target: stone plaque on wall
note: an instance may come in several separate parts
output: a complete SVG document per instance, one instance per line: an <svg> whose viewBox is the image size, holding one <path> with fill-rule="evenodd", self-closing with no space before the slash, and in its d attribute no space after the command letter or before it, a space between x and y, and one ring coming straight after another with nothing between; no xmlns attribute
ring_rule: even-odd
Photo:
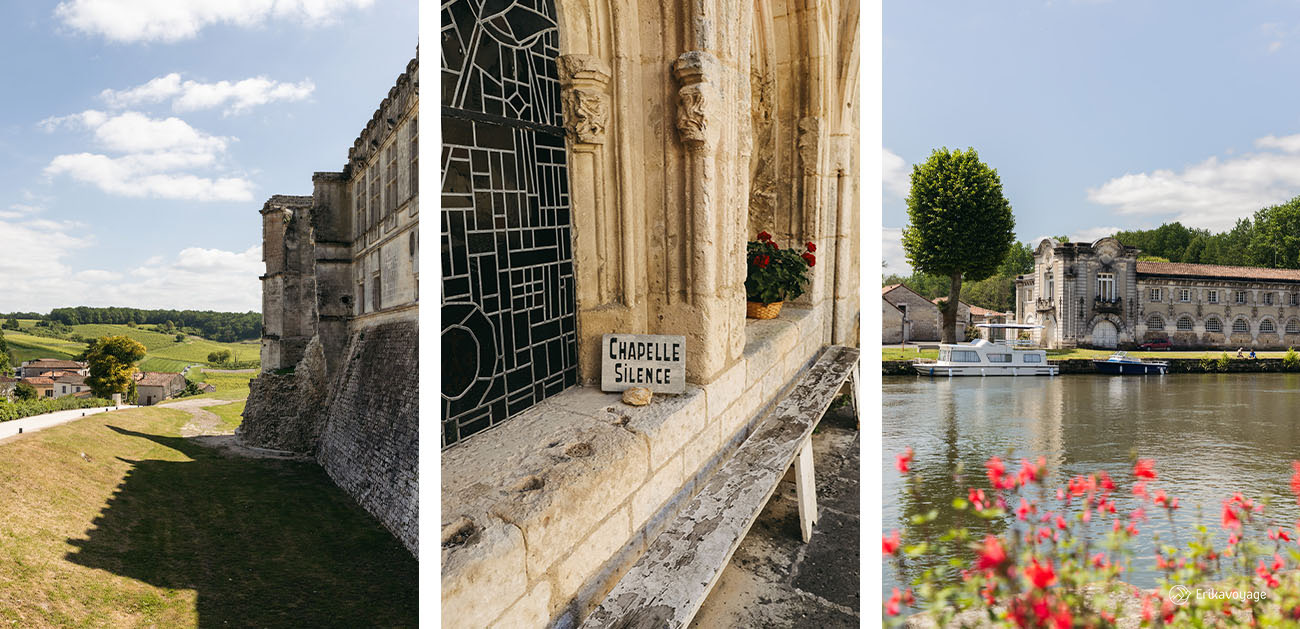
<svg viewBox="0 0 1300 629"><path fill-rule="evenodd" d="M685 389L685 336L676 335L604 334L602 341L601 391L620 392L633 387L645 387L657 393L683 393Z"/></svg>

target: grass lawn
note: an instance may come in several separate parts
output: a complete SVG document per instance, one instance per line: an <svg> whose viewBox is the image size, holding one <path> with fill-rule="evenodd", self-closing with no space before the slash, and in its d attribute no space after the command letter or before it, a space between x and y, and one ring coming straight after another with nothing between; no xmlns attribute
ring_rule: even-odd
<svg viewBox="0 0 1300 629"><path fill-rule="evenodd" d="M232 373L213 373L200 369L194 369L189 374L189 379L199 382L206 382L216 386L216 392L181 399L203 399L242 400L247 398L249 394L249 382L258 374L254 372Z"/></svg>
<svg viewBox="0 0 1300 629"><path fill-rule="evenodd" d="M177 435L189 415L162 406L97 415L0 443L0 626L145 626L178 627L417 626L417 562L388 532L336 487L315 463L229 457Z"/></svg>
<svg viewBox="0 0 1300 629"><path fill-rule="evenodd" d="M77 334L87 339L109 336L127 336L146 346L146 356L137 366L146 371L180 372L189 364L208 364L207 357L211 353L230 349L235 361L257 361L260 357L260 342L224 343L190 336L178 343L174 334L158 333L149 328L112 324L84 324L72 326L69 335ZM27 333L35 327L36 320L19 320L22 331L5 330L5 338L17 362L41 358L69 359L85 350L85 342L39 336Z"/></svg>
<svg viewBox="0 0 1300 629"><path fill-rule="evenodd" d="M1226 352L1220 350L1210 351L1132 351L1128 354L1142 358L1192 358L1197 359L1205 357L1218 358ZM1105 358L1114 352L1109 350L1075 349L1065 349L1063 350L1047 350L1048 358L1053 360ZM909 347L905 350L895 347L884 347L882 351L882 360L909 360L915 358L937 359L938 350L923 350L918 352L914 347ZM1285 351L1257 352L1257 358L1281 358L1285 356ZM1235 358L1235 350L1227 353L1230 358Z"/></svg>
<svg viewBox="0 0 1300 629"><path fill-rule="evenodd" d="M227 431L234 431L242 422L242 413L245 408L246 401L240 401L234 403L207 407L207 409L221 418L221 429Z"/></svg>

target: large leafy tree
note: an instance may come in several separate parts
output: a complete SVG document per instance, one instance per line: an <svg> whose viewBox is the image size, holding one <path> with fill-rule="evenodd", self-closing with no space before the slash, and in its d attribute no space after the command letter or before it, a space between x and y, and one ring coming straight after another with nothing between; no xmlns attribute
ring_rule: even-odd
<svg viewBox="0 0 1300 629"><path fill-rule="evenodd" d="M134 384L133 375L135 370L134 363L145 356L146 348L138 342L126 336L100 337L91 341L85 353L85 359L88 363L89 374L86 379L86 383L97 397L107 398L116 393L129 394Z"/></svg>
<svg viewBox="0 0 1300 629"><path fill-rule="evenodd" d="M8 352L7 343L4 337L3 331L0 331L0 376L11 376L14 371L11 358Z"/></svg>
<svg viewBox="0 0 1300 629"><path fill-rule="evenodd" d="M911 191L907 199L909 224L903 231L903 245L909 263L918 272L942 275L949 280L948 298L943 308L942 342L956 343L958 303L963 280L978 281L993 275L1005 259L1014 241L1014 219L1010 204L1004 196L997 172L980 161L975 149L950 150L945 147L934 151L925 162L914 166L911 178Z"/></svg>

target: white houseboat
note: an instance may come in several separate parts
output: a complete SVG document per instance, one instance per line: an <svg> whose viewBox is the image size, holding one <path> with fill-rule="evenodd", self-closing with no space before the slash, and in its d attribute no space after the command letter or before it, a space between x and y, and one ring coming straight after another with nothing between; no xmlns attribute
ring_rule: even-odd
<svg viewBox="0 0 1300 629"><path fill-rule="evenodd" d="M940 344L938 360L919 359L912 364L920 375L949 377L958 376L1020 376L1057 375L1058 367L1047 362L1046 351L1042 349L1031 349L1018 347L1022 343L1011 338L1005 341L990 342L981 338L969 343L951 344ZM1019 324L980 324L975 327L1014 330L1036 329L1042 326Z"/></svg>

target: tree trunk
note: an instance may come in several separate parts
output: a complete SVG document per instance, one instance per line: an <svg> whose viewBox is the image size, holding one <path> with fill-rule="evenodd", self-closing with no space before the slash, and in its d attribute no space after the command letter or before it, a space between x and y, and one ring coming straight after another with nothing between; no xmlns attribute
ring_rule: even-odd
<svg viewBox="0 0 1300 629"><path fill-rule="evenodd" d="M959 298L962 280L962 273L953 273L950 277L950 290L948 298L942 313L943 317L942 326L942 343L951 344L958 342L956 325L959 308Z"/></svg>

